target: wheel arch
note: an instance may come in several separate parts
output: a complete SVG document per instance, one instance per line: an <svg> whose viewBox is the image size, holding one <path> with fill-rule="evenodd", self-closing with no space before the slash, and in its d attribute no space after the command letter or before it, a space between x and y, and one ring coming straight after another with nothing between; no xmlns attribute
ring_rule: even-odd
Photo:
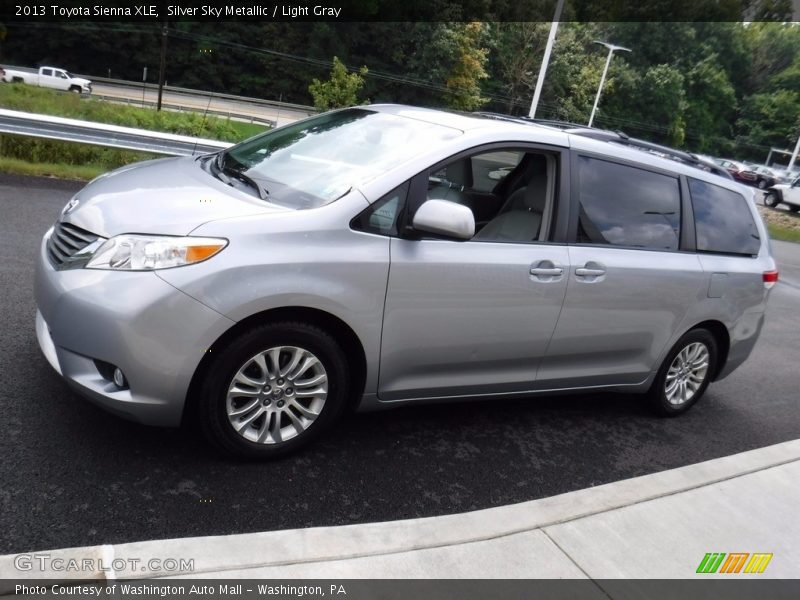
<svg viewBox="0 0 800 600"><path fill-rule="evenodd" d="M783 195L781 189L777 188L773 186L769 186L763 191L766 193L771 193L775 195L777 199L781 202L783 201Z"/></svg>
<svg viewBox="0 0 800 600"><path fill-rule="evenodd" d="M191 380L187 393L183 413L183 421L193 414L196 403L198 386L201 382L203 372L214 357L214 349L223 347L242 332L255 326L284 321L299 321L313 325L330 333L341 345L352 376L352 388L348 408L354 409L362 397L366 380L367 370L366 355L361 341L353 329L342 319L324 310L308 307L296 306L269 309L249 316L239 321L222 334L210 347L196 368Z"/></svg>
<svg viewBox="0 0 800 600"><path fill-rule="evenodd" d="M730 335L726 326L721 322L717 320L708 320L697 323L686 331L687 332L698 329L706 329L713 335L717 343L717 359L712 372L711 381L715 380L727 361L728 355L730 348Z"/></svg>

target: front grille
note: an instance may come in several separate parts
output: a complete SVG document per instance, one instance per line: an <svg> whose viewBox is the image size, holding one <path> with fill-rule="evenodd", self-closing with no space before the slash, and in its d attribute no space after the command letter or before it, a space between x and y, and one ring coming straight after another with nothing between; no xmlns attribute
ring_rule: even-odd
<svg viewBox="0 0 800 600"><path fill-rule="evenodd" d="M59 267L70 261L80 250L99 239L99 236L68 223L62 222L57 222L54 227L53 232L47 242L47 252L50 259L54 266Z"/></svg>

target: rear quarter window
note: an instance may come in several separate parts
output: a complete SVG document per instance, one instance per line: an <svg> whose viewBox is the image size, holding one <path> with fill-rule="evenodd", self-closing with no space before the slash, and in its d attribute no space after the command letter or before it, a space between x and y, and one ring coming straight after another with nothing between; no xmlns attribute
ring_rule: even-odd
<svg viewBox="0 0 800 600"><path fill-rule="evenodd" d="M689 186L696 227L697 251L704 252L745 255L757 255L760 248L760 236L746 199L740 194L722 187L702 181L689 178Z"/></svg>

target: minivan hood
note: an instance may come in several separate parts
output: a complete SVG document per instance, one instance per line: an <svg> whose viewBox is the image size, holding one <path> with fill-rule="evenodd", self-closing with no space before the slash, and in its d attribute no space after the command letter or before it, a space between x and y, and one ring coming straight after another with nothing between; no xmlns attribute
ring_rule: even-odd
<svg viewBox="0 0 800 600"><path fill-rule="evenodd" d="M127 233L186 235L201 224L218 219L254 215L269 212L284 212L288 209L273 205L234 189L218 180L204 170L196 158L186 157L153 160L124 167L95 179L73 197L65 209L62 220L104 237Z"/></svg>

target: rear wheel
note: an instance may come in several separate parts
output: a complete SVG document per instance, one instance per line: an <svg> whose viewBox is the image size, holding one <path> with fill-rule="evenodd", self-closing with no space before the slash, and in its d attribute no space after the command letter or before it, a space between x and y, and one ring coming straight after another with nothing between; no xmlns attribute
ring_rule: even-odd
<svg viewBox="0 0 800 600"><path fill-rule="evenodd" d="M776 193L774 192L768 192L765 196L764 201L765 205L769 207L776 207L780 202Z"/></svg>
<svg viewBox="0 0 800 600"><path fill-rule="evenodd" d="M313 441L336 421L345 405L349 389L348 369L341 348L330 334L314 326L297 322L279 322L258 327L235 339L219 351L219 356L210 366L200 388L199 417L201 429L209 441L226 454L240 458L265 459L280 456L299 449Z"/></svg>
<svg viewBox="0 0 800 600"><path fill-rule="evenodd" d="M695 329L684 335L673 347L667 355L658 373L649 393L650 404L657 414L664 416L676 416L686 411L698 401L708 387L718 355L715 337L707 329Z"/></svg>

